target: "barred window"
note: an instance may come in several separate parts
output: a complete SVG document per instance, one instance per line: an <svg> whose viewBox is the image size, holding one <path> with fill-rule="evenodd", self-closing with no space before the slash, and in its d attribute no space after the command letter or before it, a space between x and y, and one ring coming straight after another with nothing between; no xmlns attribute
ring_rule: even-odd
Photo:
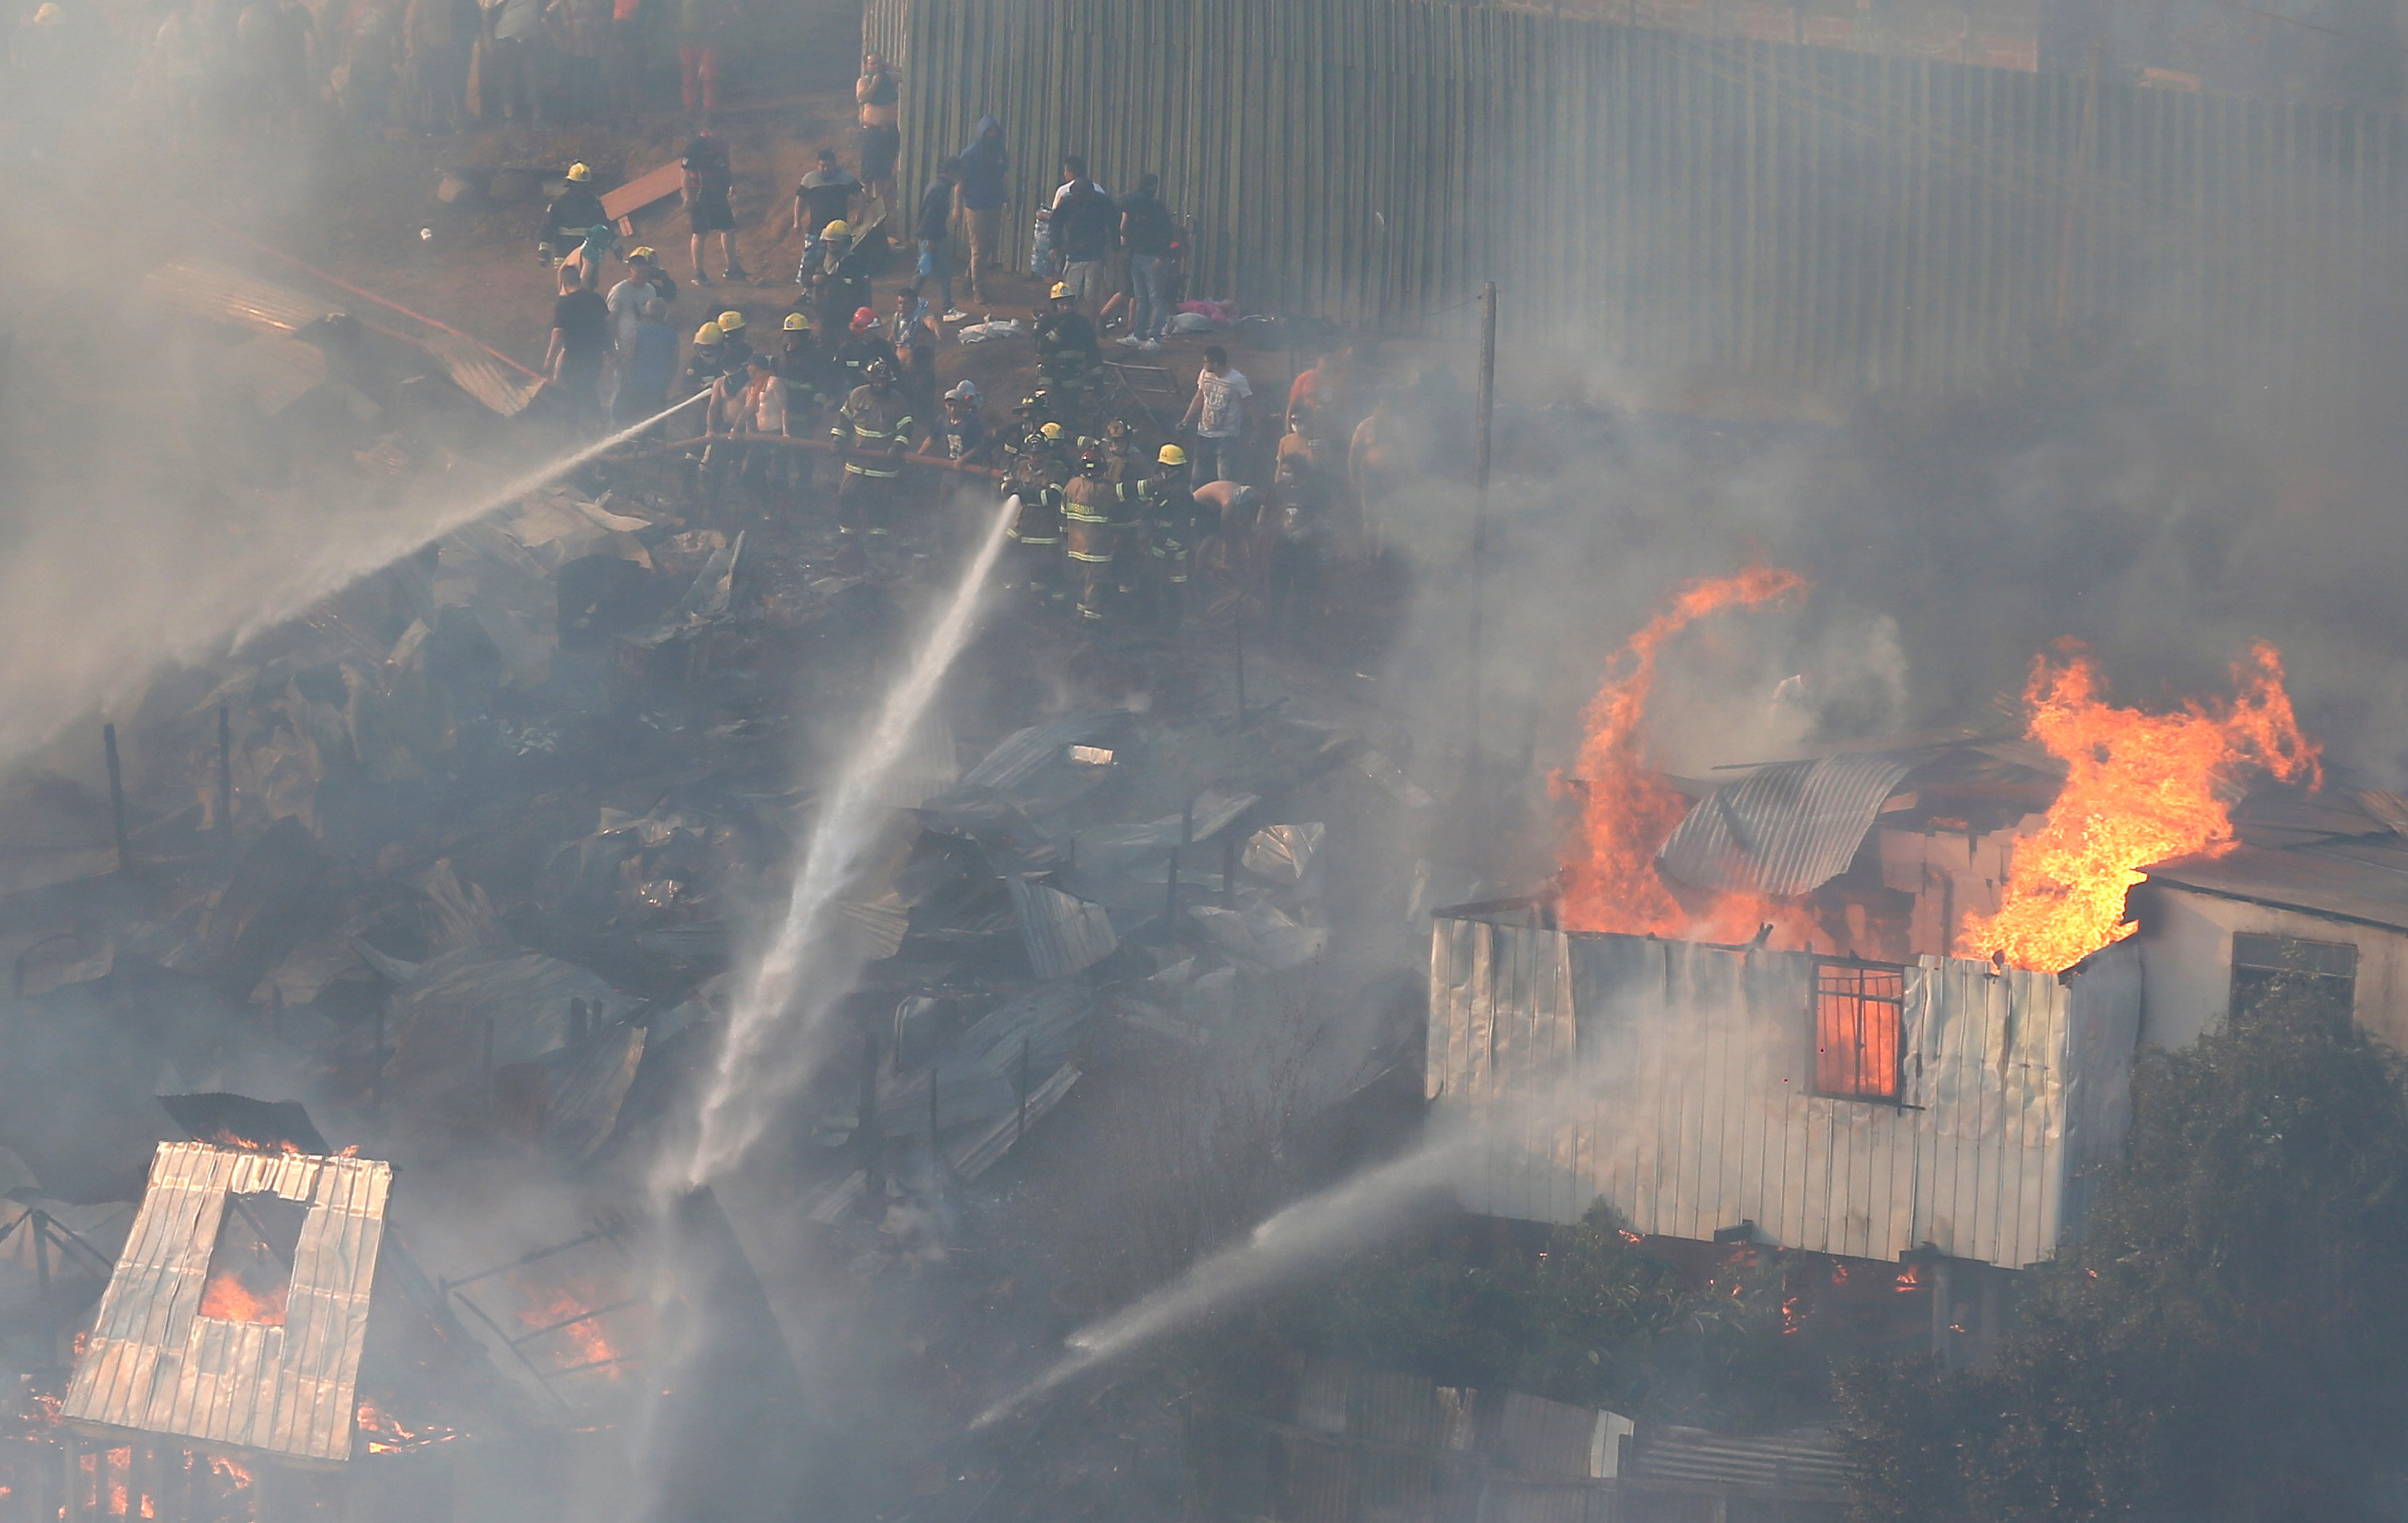
<svg viewBox="0 0 2408 1523"><path fill-rule="evenodd" d="M1904 970L1902 966L1818 960L1814 971L1815 1091L1828 1097L1896 1102L1899 1097Z"/></svg>

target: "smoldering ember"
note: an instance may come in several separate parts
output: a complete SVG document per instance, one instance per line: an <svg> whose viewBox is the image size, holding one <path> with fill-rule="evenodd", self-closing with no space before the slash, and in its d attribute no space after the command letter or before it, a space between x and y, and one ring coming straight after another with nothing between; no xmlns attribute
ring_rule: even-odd
<svg viewBox="0 0 2408 1523"><path fill-rule="evenodd" d="M2408 1519L2408 619L2396 483L2408 476L2408 22L2346 0L9 0L0 188L0 1523L2009 1523Z"/></svg>

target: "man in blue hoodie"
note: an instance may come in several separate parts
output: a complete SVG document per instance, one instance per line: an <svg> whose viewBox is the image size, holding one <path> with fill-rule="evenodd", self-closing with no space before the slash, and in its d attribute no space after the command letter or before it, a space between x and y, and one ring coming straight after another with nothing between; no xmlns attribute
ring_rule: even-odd
<svg viewBox="0 0 2408 1523"><path fill-rule="evenodd" d="M968 292L972 301L983 301L982 271L1002 268L999 251L1004 211L1008 201L1007 177L1010 166L1000 122L990 114L980 119L973 142L960 153L959 200L968 224L969 250Z"/></svg>

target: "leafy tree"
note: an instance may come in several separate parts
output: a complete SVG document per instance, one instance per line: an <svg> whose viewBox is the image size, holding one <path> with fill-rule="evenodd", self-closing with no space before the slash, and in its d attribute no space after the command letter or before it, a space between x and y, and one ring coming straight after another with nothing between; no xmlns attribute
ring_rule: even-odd
<svg viewBox="0 0 2408 1523"><path fill-rule="evenodd" d="M2074 1520L2334 1520L2402 1516L2408 1499L2408 1077L2400 1056L2357 1029L2319 980L2278 981L2188 1050L2145 1055L2133 1078L2134 1119L2122 1158L2100 1172L2086 1224L2067 1250L2026 1276L2018 1330L1990 1366L1952 1374L1923 1360L1850 1368L1840 1384L1866 1471L1856 1510L1862 1519Z"/></svg>
<svg viewBox="0 0 2408 1523"><path fill-rule="evenodd" d="M1361 1256L1343 1266L1330 1283L1293 1301L1287 1316L1288 1341L1310 1349L1426 1375L1443 1385L1511 1388L1570 1402L1726 1426L1761 1426L1789 1419L1827 1398L1828 1379L1819 1345L1798 1336L1799 1262L1742 1248L1705 1282L1646 1249L1602 1200L1577 1223L1554 1228L1535 1250L1487 1224L1462 1217L1429 1241Z"/></svg>

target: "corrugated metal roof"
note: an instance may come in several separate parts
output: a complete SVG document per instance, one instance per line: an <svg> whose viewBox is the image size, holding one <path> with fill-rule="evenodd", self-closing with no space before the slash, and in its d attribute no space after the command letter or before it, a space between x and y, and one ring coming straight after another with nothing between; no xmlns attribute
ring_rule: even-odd
<svg viewBox="0 0 2408 1523"><path fill-rule="evenodd" d="M1693 1428L1646 1424L1638 1429L1624 1460L1623 1478L1635 1482L1781 1492L1803 1500L1843 1501L1855 1473L1837 1436L1824 1430L1802 1430L1778 1434L1746 1437L1719 1434Z"/></svg>
<svg viewBox="0 0 2408 1523"><path fill-rule="evenodd" d="M2387 835L2326 841L2276 850L2242 844L2221 856L2186 858L2150 866L2145 871L2149 881L2399 929L2408 929L2408 842Z"/></svg>
<svg viewBox="0 0 2408 1523"><path fill-rule="evenodd" d="M317 297L211 259L196 258L165 264L144 278L144 292L168 310L209 321L238 321L270 333L290 334L346 307L342 302ZM541 382L500 362L484 346L461 335L432 330L415 341L469 396L503 417L514 417L526 406Z"/></svg>
<svg viewBox="0 0 2408 1523"><path fill-rule="evenodd" d="M420 338L419 343L466 393L502 417L514 417L524 409L542 383L501 363L480 344L469 339L437 331Z"/></svg>
<svg viewBox="0 0 2408 1523"><path fill-rule="evenodd" d="M1007 791L1027 780L1049 762L1066 758L1069 746L1097 742L1118 730L1127 718L1125 711L1115 709L1073 716L1026 728L1004 738L961 779L962 786Z"/></svg>
<svg viewBox="0 0 2408 1523"><path fill-rule="evenodd" d="M642 1027L624 1022L605 1029L546 1060L550 1071L542 1121L541 1145L555 1157L570 1163L581 1162L597 1149L616 1127L622 1104L634 1080L646 1046L647 1031Z"/></svg>
<svg viewBox="0 0 2408 1523"><path fill-rule="evenodd" d="M1506 1468L1525 1473L1585 1478L1592 1476L1599 1421L1605 1415L1595 1409L1570 1405L1520 1392L1506 1393L1499 1419L1498 1460Z"/></svg>
<svg viewBox="0 0 2408 1523"><path fill-rule="evenodd" d="M1921 760L1920 755L1881 751L1767 765L1736 783L1723 785L1694 805L1662 847L1657 858L1666 874L1698 888L1789 895L1806 893L1847 868L1885 800Z"/></svg>
<svg viewBox="0 0 2408 1523"><path fill-rule="evenodd" d="M1119 944L1105 907L1015 875L1006 879L1032 966L1039 978L1054 980L1083 970L1114 952Z"/></svg>
<svg viewBox="0 0 2408 1523"><path fill-rule="evenodd" d="M357 1379L392 1170L381 1160L231 1151L191 1142L159 1146L145 1197L99 1307L92 1337L75 1370L62 1415L68 1420L170 1435L307 1459L347 1460L352 1449ZM201 1295L229 1195L261 1192L306 1203L282 1326L199 1316Z"/></svg>
<svg viewBox="0 0 2408 1523"><path fill-rule="evenodd" d="M342 309L342 306L251 275L212 259L195 258L165 264L144 278L145 293L172 311L210 321L239 321L270 333L291 333Z"/></svg>
<svg viewBox="0 0 2408 1523"><path fill-rule="evenodd" d="M923 1133L929 1123L928 1089L932 1073L937 1086L936 1120L947 1131L993 1117L1016 1114L1024 1072L1032 1089L1070 1060L1075 1050L1077 1027L1089 1012L1088 992L1082 981L1068 979L1039 988L981 1017L927 1066L883 1089L877 1103L882 1133L891 1138Z"/></svg>

